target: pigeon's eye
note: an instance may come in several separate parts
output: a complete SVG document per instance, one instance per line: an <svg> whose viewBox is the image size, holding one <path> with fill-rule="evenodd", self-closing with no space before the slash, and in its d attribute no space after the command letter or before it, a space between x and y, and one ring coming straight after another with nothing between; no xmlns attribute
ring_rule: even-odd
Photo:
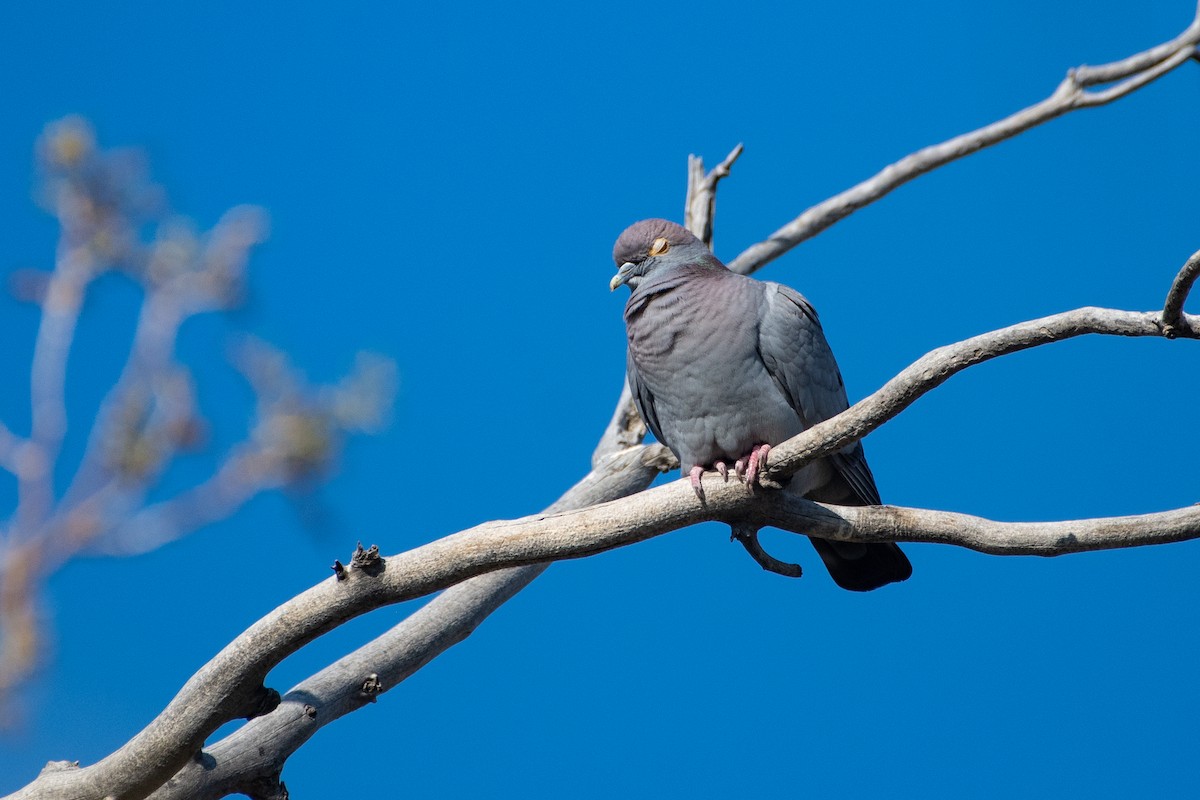
<svg viewBox="0 0 1200 800"><path fill-rule="evenodd" d="M670 246L668 240L664 237L658 237L653 242L648 252L649 256L654 257L666 253L669 249Z"/></svg>

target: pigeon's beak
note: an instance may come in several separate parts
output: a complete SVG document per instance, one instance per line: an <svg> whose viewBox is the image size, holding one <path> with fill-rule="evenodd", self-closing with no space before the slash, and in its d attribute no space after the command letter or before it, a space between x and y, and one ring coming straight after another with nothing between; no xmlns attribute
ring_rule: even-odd
<svg viewBox="0 0 1200 800"><path fill-rule="evenodd" d="M613 277L610 282L610 291L616 290L620 286L624 284L631 278L636 267L636 264L632 262L626 262L620 266L618 271Z"/></svg>

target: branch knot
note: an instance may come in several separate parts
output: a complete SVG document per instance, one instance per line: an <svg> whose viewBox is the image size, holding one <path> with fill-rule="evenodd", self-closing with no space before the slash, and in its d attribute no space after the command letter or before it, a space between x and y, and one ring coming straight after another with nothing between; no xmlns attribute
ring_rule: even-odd
<svg viewBox="0 0 1200 800"><path fill-rule="evenodd" d="M360 540L351 558L351 567L373 576L378 575L384 568L384 560L380 554L378 546L373 544L368 549L364 549Z"/></svg>
<svg viewBox="0 0 1200 800"><path fill-rule="evenodd" d="M365 678L360 687L360 694L371 702L375 702L376 698L383 690L383 684L376 673L371 673Z"/></svg>

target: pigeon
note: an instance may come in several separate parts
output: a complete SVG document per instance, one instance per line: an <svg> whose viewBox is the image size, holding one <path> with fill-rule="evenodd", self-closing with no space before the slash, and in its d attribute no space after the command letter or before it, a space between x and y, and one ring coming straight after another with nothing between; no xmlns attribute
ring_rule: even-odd
<svg viewBox="0 0 1200 800"><path fill-rule="evenodd" d="M760 281L730 271L698 238L677 223L651 218L631 225L617 239L612 256L618 268L609 289L625 285L631 289L624 313L627 332L627 378L637 409L653 435L676 455L701 501L703 497L702 473L713 469L728 481L730 469L753 490L770 448L849 407L841 374L812 305L798 292L777 283ZM856 442L797 471L783 489L815 501L845 505L879 505L881 500L861 444ZM852 543L809 538L836 584L851 591L867 591L911 577L911 564L896 543Z"/></svg>

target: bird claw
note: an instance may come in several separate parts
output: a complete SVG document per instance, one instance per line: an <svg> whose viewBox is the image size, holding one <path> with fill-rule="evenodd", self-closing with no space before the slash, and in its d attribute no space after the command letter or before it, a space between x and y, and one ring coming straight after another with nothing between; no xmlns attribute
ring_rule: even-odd
<svg viewBox="0 0 1200 800"><path fill-rule="evenodd" d="M761 444L752 449L749 459L749 464L747 468L746 479L747 484L752 486L756 484L758 480L760 467L765 463L768 454L771 448L769 444Z"/></svg>
<svg viewBox="0 0 1200 800"><path fill-rule="evenodd" d="M704 470L702 466L697 465L692 467L689 473L689 477L691 485L698 499L703 503L705 499L701 478Z"/></svg>
<svg viewBox="0 0 1200 800"><path fill-rule="evenodd" d="M761 444L755 446L748 456L738 459L735 463L735 471L738 477L748 486L752 488L758 481L761 466L765 463L767 455L771 448L769 444Z"/></svg>
<svg viewBox="0 0 1200 800"><path fill-rule="evenodd" d="M765 462L770 446L766 444L755 445L749 455L734 461L733 470L739 480L752 488L758 480L760 469ZM693 465L689 471L689 479L694 492L701 503L706 502L702 483L702 478L705 468L699 465ZM729 479L729 465L723 461L716 461L711 467L722 476L723 480L727 483Z"/></svg>

